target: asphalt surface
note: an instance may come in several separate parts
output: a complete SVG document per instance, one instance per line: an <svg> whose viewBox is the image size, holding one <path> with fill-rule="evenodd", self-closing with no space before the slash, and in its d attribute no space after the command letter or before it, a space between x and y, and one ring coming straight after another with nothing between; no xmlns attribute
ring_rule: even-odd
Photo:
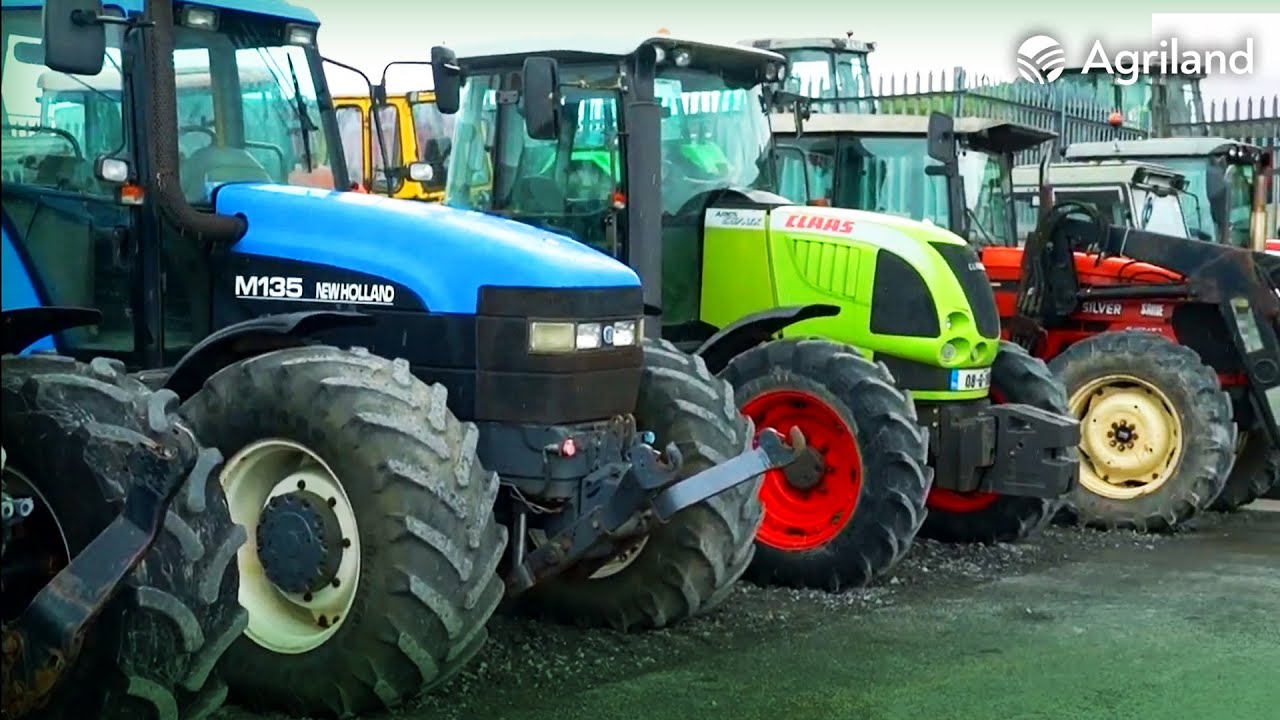
<svg viewBox="0 0 1280 720"><path fill-rule="evenodd" d="M893 577L876 587L836 595L743 585L718 613L665 631L641 634L584 631L500 616L491 623L493 638L477 662L447 687L383 718L411 720L835 720L1219 720L1280 719L1280 502L1233 515L1206 515L1177 535L1151 536L1057 528L1026 544L960 548L919 541ZM229 707L223 718L255 717Z"/></svg>

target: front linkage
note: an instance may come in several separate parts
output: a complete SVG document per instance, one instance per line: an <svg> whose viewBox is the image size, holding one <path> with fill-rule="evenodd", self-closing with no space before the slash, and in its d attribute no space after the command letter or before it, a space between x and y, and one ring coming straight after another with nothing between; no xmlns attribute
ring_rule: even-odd
<svg viewBox="0 0 1280 720"><path fill-rule="evenodd" d="M41 590L19 618L3 627L2 689L4 718L20 718L46 704L80 654L86 636L96 620L155 542L172 498L187 477L169 461L151 463L152 467L168 469L162 474L136 480L131 485L120 515ZM5 493L5 505L30 506L29 498L11 498ZM22 521L20 511L4 518L6 535L11 524Z"/></svg>
<svg viewBox="0 0 1280 720"><path fill-rule="evenodd" d="M596 456L617 459L602 463L583 479L577 496L570 501L570 512L561 513L547 530L547 541L526 554L521 542L513 543L511 568L505 579L508 595L516 595L584 560L608 558L625 541L647 535L657 523L666 523L679 512L771 470L788 466L805 452L804 436L793 431L789 448L777 431L767 430L757 438L757 447L682 480L678 477L684 461L677 445L669 443L662 454L649 445L651 434L638 432L633 415L612 418L604 432L594 436ZM526 514L517 513L515 538L524 537ZM547 448L556 453L562 445Z"/></svg>

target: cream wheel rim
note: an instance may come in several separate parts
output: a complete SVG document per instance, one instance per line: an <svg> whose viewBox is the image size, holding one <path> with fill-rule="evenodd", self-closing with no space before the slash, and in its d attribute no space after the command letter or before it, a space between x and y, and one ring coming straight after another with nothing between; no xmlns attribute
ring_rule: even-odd
<svg viewBox="0 0 1280 720"><path fill-rule="evenodd" d="M361 550L358 524L349 498L336 474L317 454L301 444L283 439L269 439L254 443L237 452L225 465L221 477L232 520L246 529L248 537L237 557L240 574L239 600L250 616L245 635L266 649L283 654L300 654L320 646L336 633L350 613L359 586ZM282 590L268 577L258 554L258 526L268 502L275 497L306 489L326 499L342 532L342 554L332 581L324 587L311 593L293 593Z"/></svg>
<svg viewBox="0 0 1280 720"><path fill-rule="evenodd" d="M1169 398L1152 383L1131 375L1115 374L1089 381L1071 395L1070 410L1081 422L1080 461L1080 484L1093 494L1116 500L1129 500L1156 492L1177 472L1185 440L1181 421Z"/></svg>

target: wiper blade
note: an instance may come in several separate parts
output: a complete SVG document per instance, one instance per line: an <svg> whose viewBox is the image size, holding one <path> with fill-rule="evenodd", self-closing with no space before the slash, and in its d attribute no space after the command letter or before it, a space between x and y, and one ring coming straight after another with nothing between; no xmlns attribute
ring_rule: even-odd
<svg viewBox="0 0 1280 720"><path fill-rule="evenodd" d="M286 55L294 92L294 99L299 119L300 131L306 165L306 170L309 174L314 171L310 140L310 133L318 129L312 122L307 112L306 105L301 92L299 79L291 55Z"/></svg>

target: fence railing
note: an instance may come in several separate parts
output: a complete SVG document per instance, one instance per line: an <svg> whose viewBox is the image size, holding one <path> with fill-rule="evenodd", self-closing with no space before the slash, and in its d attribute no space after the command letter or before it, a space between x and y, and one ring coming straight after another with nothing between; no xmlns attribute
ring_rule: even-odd
<svg viewBox="0 0 1280 720"><path fill-rule="evenodd" d="M949 71L884 75L874 78L865 97L832 100L814 99L814 110L874 113L898 113L920 115L939 110L957 116L975 116L1020 123L1057 133L1060 144L1117 139L1136 139L1165 136L1218 136L1265 146L1280 143L1280 94L1264 97L1209 101L1203 108L1187 108L1181 117L1203 117L1202 122L1161 122L1148 107L1122 108L1122 125L1114 128L1108 121L1117 109L1099 104L1095 97L1063 85L1039 85L1023 81L996 82L986 76L972 75L959 66Z"/></svg>

